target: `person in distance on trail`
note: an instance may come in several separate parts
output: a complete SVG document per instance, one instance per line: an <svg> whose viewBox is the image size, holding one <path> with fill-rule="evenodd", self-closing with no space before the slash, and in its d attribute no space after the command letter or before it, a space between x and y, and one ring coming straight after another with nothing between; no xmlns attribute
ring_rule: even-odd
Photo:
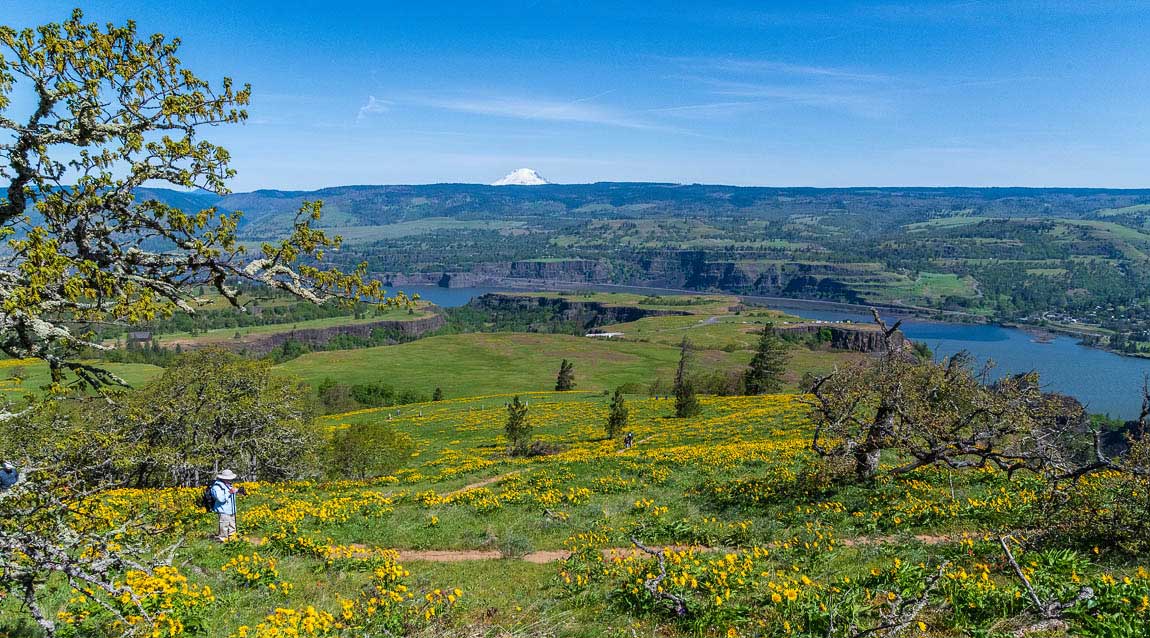
<svg viewBox="0 0 1150 638"><path fill-rule="evenodd" d="M232 470L226 469L218 474L210 489L210 493L214 504L212 509L219 516L219 533L217 538L221 542L226 542L237 533L236 520L236 501L237 495L246 495L246 491L242 487L238 488L232 484L238 476Z"/></svg>
<svg viewBox="0 0 1150 638"><path fill-rule="evenodd" d="M624 438L624 445L625 449L630 449L633 445L634 439L633 432L628 431Z"/></svg>
<svg viewBox="0 0 1150 638"><path fill-rule="evenodd" d="M0 492L8 490L18 482L19 477L19 473L15 466L9 462L4 462L0 468Z"/></svg>

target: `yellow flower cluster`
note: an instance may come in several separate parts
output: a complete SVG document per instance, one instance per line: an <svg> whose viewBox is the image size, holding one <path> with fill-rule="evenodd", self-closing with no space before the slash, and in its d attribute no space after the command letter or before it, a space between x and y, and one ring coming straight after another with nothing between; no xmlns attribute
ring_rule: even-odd
<svg viewBox="0 0 1150 638"><path fill-rule="evenodd" d="M134 570L128 571L123 582L114 583L115 594L109 597L91 589L74 591L65 608L57 613L57 620L64 626L61 633L66 636L87 634L96 625L106 630L120 632L145 632L153 638L182 636L188 633L188 627L196 625L216 600L211 588L193 585L173 566L159 566L151 573ZM121 621L109 612L114 611L127 622L128 628L121 626Z"/></svg>
<svg viewBox="0 0 1150 638"><path fill-rule="evenodd" d="M409 573L396 563L390 562L375 568L372 574L372 585L356 599L340 598L337 613L318 610L311 606L301 609L277 608L255 627L240 626L230 638L321 638L337 636L389 635L400 634L415 626L429 624L452 609L464 593L458 588L450 590L434 589L418 599L401 581Z"/></svg>
<svg viewBox="0 0 1150 638"><path fill-rule="evenodd" d="M265 587L270 591L285 595L291 592L292 585L282 580L277 569L277 562L275 558L260 555L257 551L249 555L242 554L234 557L221 567L222 572L231 574L234 581L241 586L254 587Z"/></svg>

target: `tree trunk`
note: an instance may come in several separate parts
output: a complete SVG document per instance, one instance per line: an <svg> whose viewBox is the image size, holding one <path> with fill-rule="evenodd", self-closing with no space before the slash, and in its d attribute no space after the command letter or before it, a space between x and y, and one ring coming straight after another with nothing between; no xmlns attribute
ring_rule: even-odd
<svg viewBox="0 0 1150 638"><path fill-rule="evenodd" d="M860 447L855 450L854 456L855 458L855 467L856 479L860 482L868 482L873 481L878 472L881 450L877 449L871 449L864 447Z"/></svg>

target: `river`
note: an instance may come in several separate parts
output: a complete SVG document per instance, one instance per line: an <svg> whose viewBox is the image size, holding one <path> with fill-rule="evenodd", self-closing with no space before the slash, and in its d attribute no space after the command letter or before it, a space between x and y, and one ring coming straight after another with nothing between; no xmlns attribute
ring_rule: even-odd
<svg viewBox="0 0 1150 638"><path fill-rule="evenodd" d="M996 375L1038 371L1046 389L1072 395L1084 403L1090 411L1127 419L1136 418L1141 406L1140 388L1143 376L1150 373L1150 360L1126 357L1081 345L1073 337L1057 336L1047 342L1039 342L1028 331L983 324L957 324L918 320L908 316L901 327L909 339L926 343L938 357L945 357L965 349L981 363L994 361ZM836 307L829 309L818 304L786 300L761 302L757 304L816 320L868 322L872 319L863 309L853 310ZM475 296L501 290L493 288L442 288L430 286L409 286L404 289L408 294L419 293L422 298L444 307L462 306ZM672 294L652 289L652 294ZM643 289L628 289L637 293Z"/></svg>

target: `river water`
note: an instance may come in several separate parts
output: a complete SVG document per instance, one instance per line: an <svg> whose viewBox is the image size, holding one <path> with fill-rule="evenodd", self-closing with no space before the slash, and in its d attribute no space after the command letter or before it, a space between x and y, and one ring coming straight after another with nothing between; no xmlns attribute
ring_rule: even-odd
<svg viewBox="0 0 1150 638"><path fill-rule="evenodd" d="M905 318L902 328L909 339L926 343L938 357L946 357L965 349L981 363L994 361L996 375L1038 371L1046 389L1072 395L1084 403L1089 411L1129 419L1137 416L1141 406L1140 388L1143 376L1150 373L1150 360L1126 357L1080 345L1073 337L1057 336L1045 343L1037 341L1032 334L1022 330L991 325L942 323ZM815 320L869 322L872 318L863 310L821 307L817 304L798 301L775 301L763 303L757 303ZM472 297L499 290L484 288L441 288L429 286L405 287L407 294L419 293L421 297L443 307L453 307L466 304ZM652 293L669 294L666 290Z"/></svg>

